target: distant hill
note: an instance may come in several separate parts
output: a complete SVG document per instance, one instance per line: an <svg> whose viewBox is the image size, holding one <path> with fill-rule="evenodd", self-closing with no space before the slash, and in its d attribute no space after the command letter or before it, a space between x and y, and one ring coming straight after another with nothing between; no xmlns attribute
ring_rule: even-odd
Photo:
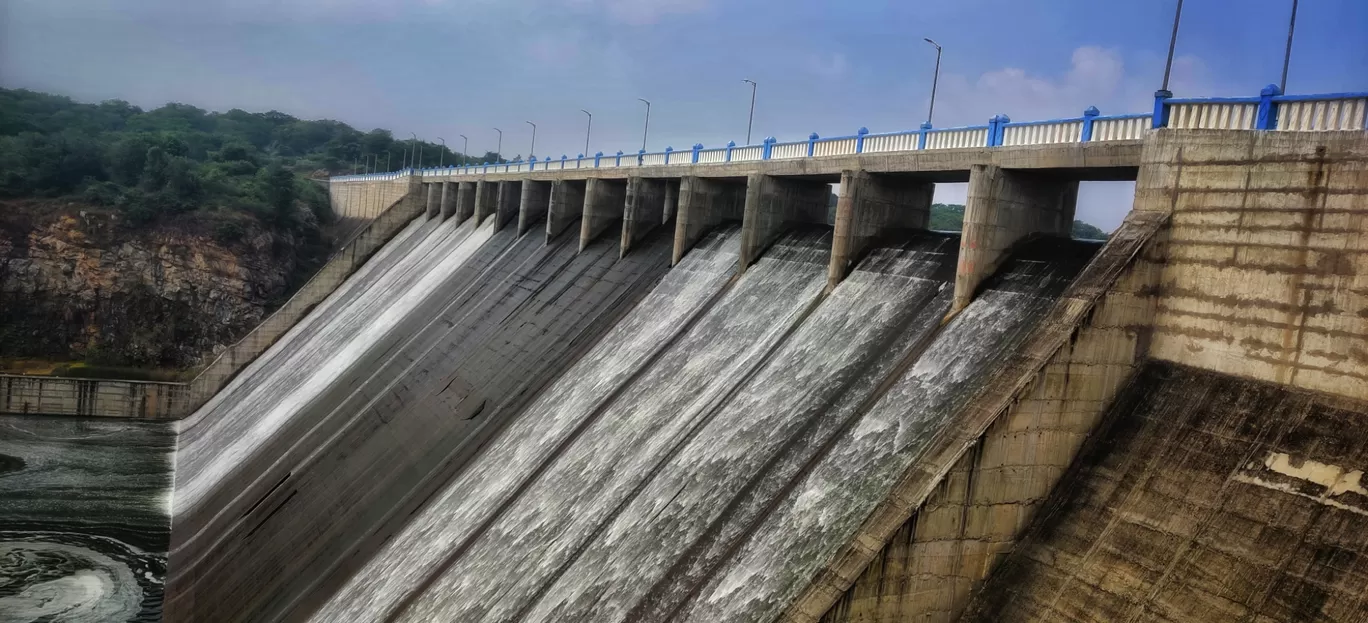
<svg viewBox="0 0 1368 623"><path fill-rule="evenodd" d="M960 204L948 204L936 203L931 206L929 229L939 231L957 232L962 231L964 218L965 206ZM1098 240L1105 240L1109 239L1109 234L1094 225L1075 219L1072 230L1072 237L1077 239ZM830 221L834 223L835 208L838 196L833 193L829 201Z"/></svg>

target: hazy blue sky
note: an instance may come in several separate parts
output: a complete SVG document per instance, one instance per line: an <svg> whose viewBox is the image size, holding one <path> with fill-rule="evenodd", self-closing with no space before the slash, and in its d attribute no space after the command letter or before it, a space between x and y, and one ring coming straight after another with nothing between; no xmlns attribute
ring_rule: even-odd
<svg viewBox="0 0 1368 623"><path fill-rule="evenodd" d="M279 110L305 118L336 118L364 130L384 126L402 138L411 132L461 148L459 134L467 134L476 153L495 148L494 125L505 129L504 153L527 155L531 120L539 124L537 155L573 155L583 149L585 108L595 112L592 150L632 150L641 146L642 96L653 101L650 149L743 141L750 92L742 77L760 82L754 140L769 134L784 139L853 133L861 125L875 132L914 128L925 118L935 52L921 37L931 36L945 47L934 125L980 124L998 112L1023 120L1077 115L1090 104L1106 113L1147 112L1161 77L1175 0L959 0L955 1L653 0L0 0L0 84L67 94L82 100L120 98L148 108L173 100L212 109ZM1278 80L1291 0L1187 0L1172 88L1177 96L1248 95ZM1288 87L1292 93L1368 90L1368 0L1303 0ZM1125 187L1085 191L1079 214L1111 227L1130 202ZM939 196L952 200L963 189L946 189Z"/></svg>

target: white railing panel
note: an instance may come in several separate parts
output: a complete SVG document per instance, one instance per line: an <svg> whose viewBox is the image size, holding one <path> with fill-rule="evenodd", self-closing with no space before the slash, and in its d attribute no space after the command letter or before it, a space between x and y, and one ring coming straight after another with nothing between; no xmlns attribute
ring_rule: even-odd
<svg viewBox="0 0 1368 623"><path fill-rule="evenodd" d="M786 159L803 158L807 156L808 146L808 142L805 141L800 143L777 143L772 145L770 159Z"/></svg>
<svg viewBox="0 0 1368 623"><path fill-rule="evenodd" d="M1358 99L1279 102L1278 107L1277 130L1303 131L1362 130L1368 127L1368 97Z"/></svg>
<svg viewBox="0 0 1368 623"><path fill-rule="evenodd" d="M857 138L844 138L842 139L830 139L817 141L814 147L814 156L817 157L843 155L851 155L856 153L857 142Z"/></svg>
<svg viewBox="0 0 1368 623"><path fill-rule="evenodd" d="M735 147L732 152L732 162L749 161L755 161L763 159L763 146Z"/></svg>
<svg viewBox="0 0 1368 623"><path fill-rule="evenodd" d="M1216 129L1239 130L1254 129L1258 105L1254 103L1241 103L1213 102L1211 103L1178 103L1171 106L1168 127L1178 129Z"/></svg>
<svg viewBox="0 0 1368 623"><path fill-rule="evenodd" d="M928 134L926 146L927 150L936 149L964 148L975 147L984 147L987 143L987 128L968 128L966 129L932 131Z"/></svg>
<svg viewBox="0 0 1368 623"><path fill-rule="evenodd" d="M906 151L914 151L918 149L920 138L920 133L902 133L904 134L880 135L869 135L864 138L863 153L876 153Z"/></svg>
<svg viewBox="0 0 1368 623"><path fill-rule="evenodd" d="M1075 143L1081 141L1083 121L1079 120L1048 123L1017 125L1008 124L1003 130L1003 145L1007 146Z"/></svg>
<svg viewBox="0 0 1368 623"><path fill-rule="evenodd" d="M1117 119L1098 119L1093 122L1092 141L1135 140L1142 139L1152 124L1152 117L1147 116Z"/></svg>
<svg viewBox="0 0 1368 623"><path fill-rule="evenodd" d="M643 166L665 165L665 153L648 153L643 156L642 161ZM671 153L671 160L673 161L680 156L675 153ZM633 158L635 161L635 156Z"/></svg>
<svg viewBox="0 0 1368 623"><path fill-rule="evenodd" d="M701 150L699 154L699 163L709 164L716 163L722 163L726 161L726 148L721 149L709 149Z"/></svg>

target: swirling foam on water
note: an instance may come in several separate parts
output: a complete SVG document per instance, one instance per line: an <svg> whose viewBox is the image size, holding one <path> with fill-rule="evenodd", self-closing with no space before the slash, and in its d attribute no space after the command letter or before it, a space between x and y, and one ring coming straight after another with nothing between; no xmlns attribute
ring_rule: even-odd
<svg viewBox="0 0 1368 623"><path fill-rule="evenodd" d="M125 621L136 618L142 608L144 594L132 570L124 563L85 547L40 541L0 541L0 623L25 623L38 620L67 623Z"/></svg>

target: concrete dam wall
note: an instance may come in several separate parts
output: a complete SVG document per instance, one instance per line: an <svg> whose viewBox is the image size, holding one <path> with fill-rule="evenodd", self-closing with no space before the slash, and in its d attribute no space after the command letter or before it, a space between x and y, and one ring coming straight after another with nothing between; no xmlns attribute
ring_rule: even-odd
<svg viewBox="0 0 1368 623"><path fill-rule="evenodd" d="M25 578L0 591L0 612L75 620L260 621L736 621L1359 620L1363 618L1362 450L1358 299L1368 140L1362 132L1288 133L1161 131L1145 140L1140 167L1018 168L1025 151L953 172L763 171L716 178L508 179L413 184L398 203L419 207L390 240L193 415L178 422L6 416L0 423L0 545L26 562ZM1105 245L1057 236L1075 207L1077 179L1113 178L1138 174L1135 209ZM924 230L932 184L966 178L972 187L963 236ZM69 603L41 596L90 577L103 587ZM813 207L832 181L842 185L835 224Z"/></svg>

